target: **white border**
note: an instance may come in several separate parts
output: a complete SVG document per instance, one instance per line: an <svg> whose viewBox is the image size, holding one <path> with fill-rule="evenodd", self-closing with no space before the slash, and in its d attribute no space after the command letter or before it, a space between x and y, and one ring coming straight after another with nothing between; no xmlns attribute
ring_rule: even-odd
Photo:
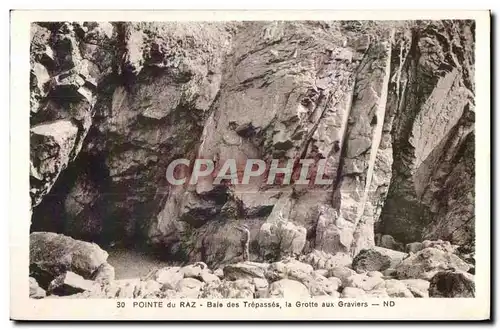
<svg viewBox="0 0 500 330"><path fill-rule="evenodd" d="M223 12L178 10L180 11L15 11L11 13L11 78L10 82L11 98L10 112L11 120L11 138L10 229L10 275L11 319L128 319L139 320L248 319L357 320L424 319L428 320L447 319L485 319L489 317L490 294L490 115L490 17L487 11L432 10L398 11L333 11L329 10L313 11L296 10L276 11L227 11ZM447 19L476 19L476 183L476 283L477 297L469 299L396 299L398 305L391 309L366 308L300 309L293 308L280 310L268 309L213 309L201 308L191 311L187 309L115 309L115 300L86 300L56 299L28 300L28 239L30 215L29 210L29 122L29 69L30 21L51 21L74 20L104 21L233 20L328 20L351 19L392 20L417 19Z"/></svg>

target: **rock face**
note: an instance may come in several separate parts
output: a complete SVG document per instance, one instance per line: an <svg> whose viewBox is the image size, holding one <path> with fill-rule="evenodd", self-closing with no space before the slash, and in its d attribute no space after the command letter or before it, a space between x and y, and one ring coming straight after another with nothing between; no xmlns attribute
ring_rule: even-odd
<svg viewBox="0 0 500 330"><path fill-rule="evenodd" d="M32 231L53 231L104 245L114 242L125 245L144 244L160 249L165 259L191 263L202 262L212 269L248 260L273 263L286 258L298 258L317 270L349 266L352 258L379 245L386 249L402 251L407 243L444 240L466 248L465 253L474 253L474 21L447 20L393 23L352 21L320 22L308 21L202 22L33 22L31 35L30 152L30 190L32 209ZM189 164L174 174L188 178L196 159L212 160L215 174L222 171L226 160L234 160L237 170L243 169L247 159L258 159L269 166L274 158L290 170L269 184L261 177L254 177L245 185L237 185L230 179L219 182L211 175L183 185L174 185L165 177L169 163L184 158ZM55 276L71 270L87 279L107 259L99 252L82 266L68 262L59 270L37 250L35 264ZM401 277L430 278L431 272L405 264L397 269ZM306 183L301 182L297 165L300 159L312 160ZM202 273L187 276L201 282L212 273ZM417 254L436 246L413 247L409 251ZM319 172L326 184L320 185L314 180ZM386 261L378 266L363 270L384 270ZM401 261L391 257L391 269ZM162 282L174 291L177 284ZM282 184L289 173L290 184ZM245 224L245 231L235 229Z"/></svg>

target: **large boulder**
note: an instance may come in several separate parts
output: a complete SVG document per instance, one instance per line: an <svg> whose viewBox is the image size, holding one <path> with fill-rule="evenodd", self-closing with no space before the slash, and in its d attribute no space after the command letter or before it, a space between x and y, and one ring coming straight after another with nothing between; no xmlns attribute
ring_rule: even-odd
<svg viewBox="0 0 500 330"><path fill-rule="evenodd" d="M461 271L441 271L434 275L430 281L429 292L430 297L459 298L464 298L475 297L475 288L474 275Z"/></svg>
<svg viewBox="0 0 500 330"><path fill-rule="evenodd" d="M469 271L470 266L453 253L430 247L419 251L405 259L396 267L396 275L398 279L420 279L429 280L436 274L441 271L452 269L459 271Z"/></svg>
<svg viewBox="0 0 500 330"><path fill-rule="evenodd" d="M153 271L145 277L145 281L150 279L156 281L162 285L164 290L175 290L178 284L184 277L184 273L182 272L180 267L166 267Z"/></svg>
<svg viewBox="0 0 500 330"><path fill-rule="evenodd" d="M353 259L352 266L353 269L358 272L377 271L383 271L391 266L391 258L373 249L364 249Z"/></svg>
<svg viewBox="0 0 500 330"><path fill-rule="evenodd" d="M248 279L257 278L263 278L268 265L259 263L251 262L241 262L236 264L228 265L223 268L224 278L228 280Z"/></svg>
<svg viewBox="0 0 500 330"><path fill-rule="evenodd" d="M307 298L311 297L309 291L305 285L297 281L288 279L281 279L281 280L271 283L269 287L269 298L285 298L290 299Z"/></svg>
<svg viewBox="0 0 500 330"><path fill-rule="evenodd" d="M40 285L45 286L56 277L69 271L77 274L86 279L92 279L95 273L106 261L108 257L108 253L100 248L97 244L76 240L65 235L47 232L34 232L30 234L30 272L33 277L39 281Z"/></svg>
<svg viewBox="0 0 500 330"><path fill-rule="evenodd" d="M187 298L198 298L202 289L204 285L204 283L196 279L192 278L183 278L183 279L179 281L176 287L176 291L178 292L180 297Z"/></svg>

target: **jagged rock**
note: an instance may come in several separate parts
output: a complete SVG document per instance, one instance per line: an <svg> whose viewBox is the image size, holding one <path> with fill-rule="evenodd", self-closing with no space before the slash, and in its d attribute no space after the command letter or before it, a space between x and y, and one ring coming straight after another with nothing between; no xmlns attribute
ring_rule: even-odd
<svg viewBox="0 0 500 330"><path fill-rule="evenodd" d="M289 299L294 298L309 298L310 296L309 290L300 282L288 279L281 279L281 280L271 283L269 287L269 298L284 298Z"/></svg>
<svg viewBox="0 0 500 330"><path fill-rule="evenodd" d="M340 252L333 255L323 251L315 250L310 253L305 255L300 256L299 261L309 264L315 269L323 269L328 270L336 267L351 266L352 262L352 258L348 254Z"/></svg>
<svg viewBox="0 0 500 330"><path fill-rule="evenodd" d="M403 280L400 280L400 282L404 283L413 295L414 297L421 298L425 298L429 297L429 290L430 282L422 279L407 279Z"/></svg>
<svg viewBox="0 0 500 330"><path fill-rule="evenodd" d="M231 265L225 266L223 270L224 274L224 278L231 281L234 280L242 279L263 278L268 265L252 262L247 262L243 262Z"/></svg>
<svg viewBox="0 0 500 330"><path fill-rule="evenodd" d="M71 158L72 152L77 138L78 128L69 120L60 120L37 125L31 128L30 133L30 175L33 179L31 180L32 184L30 191L33 206L38 205L45 194L49 192L62 170L66 168Z"/></svg>
<svg viewBox="0 0 500 330"><path fill-rule="evenodd" d="M108 263L106 262L99 266L95 273L93 277L93 280L97 282L108 283L114 280L115 278L115 268Z"/></svg>
<svg viewBox="0 0 500 330"><path fill-rule="evenodd" d="M385 270L391 266L391 260L388 256L381 253L375 250L367 250L363 250L353 259L352 266L355 271L360 272Z"/></svg>
<svg viewBox="0 0 500 330"><path fill-rule="evenodd" d="M148 275L145 280L151 279L163 285L163 289L165 290L169 289L172 290L176 289L179 283L184 277L184 273L182 272L180 267L166 267L157 270Z"/></svg>
<svg viewBox="0 0 500 330"><path fill-rule="evenodd" d="M240 279L235 281L223 281L220 283L210 283L205 286L199 297L204 299L225 298L253 298L255 289L256 289L255 285L246 279Z"/></svg>
<svg viewBox="0 0 500 330"><path fill-rule="evenodd" d="M30 234L30 273L43 287L47 285L56 277L68 271L82 276L87 279L91 279L93 274L97 271L102 264L106 263L108 253L100 248L97 244L76 240L64 235L46 232L34 232Z"/></svg>
<svg viewBox="0 0 500 330"><path fill-rule="evenodd" d="M475 297L475 288L474 275L461 271L442 271L435 274L430 280L429 293L429 297L461 298Z"/></svg>
<svg viewBox="0 0 500 330"><path fill-rule="evenodd" d="M29 297L35 299L40 299L45 297L46 295L46 291L39 286L37 282L33 277L29 277Z"/></svg>
<svg viewBox="0 0 500 330"><path fill-rule="evenodd" d="M200 292L203 287L203 283L200 281L193 278L184 278L177 283L176 289L181 297L190 298L197 298L200 294Z"/></svg>
<svg viewBox="0 0 500 330"><path fill-rule="evenodd" d="M72 272L67 272L56 277L50 284L48 288L48 292L59 296L76 294L85 291L92 291L94 283L90 280L86 280L81 276Z"/></svg>
<svg viewBox="0 0 500 330"><path fill-rule="evenodd" d="M412 293L404 282L392 279L390 279L385 281L385 286L387 293L390 297L397 298L412 298L414 297Z"/></svg>
<svg viewBox="0 0 500 330"><path fill-rule="evenodd" d="M426 248L403 260L396 268L397 275L398 279L420 279L429 280L437 273L444 270L453 269L460 271L467 271L470 267L470 266L454 254L433 248Z"/></svg>

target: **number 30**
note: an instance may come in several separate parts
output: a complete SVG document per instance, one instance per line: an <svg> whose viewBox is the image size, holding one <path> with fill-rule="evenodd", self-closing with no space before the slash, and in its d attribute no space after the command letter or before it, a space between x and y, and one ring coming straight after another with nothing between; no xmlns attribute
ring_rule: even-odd
<svg viewBox="0 0 500 330"><path fill-rule="evenodd" d="M124 308L125 306L125 302L117 302L117 308Z"/></svg>

